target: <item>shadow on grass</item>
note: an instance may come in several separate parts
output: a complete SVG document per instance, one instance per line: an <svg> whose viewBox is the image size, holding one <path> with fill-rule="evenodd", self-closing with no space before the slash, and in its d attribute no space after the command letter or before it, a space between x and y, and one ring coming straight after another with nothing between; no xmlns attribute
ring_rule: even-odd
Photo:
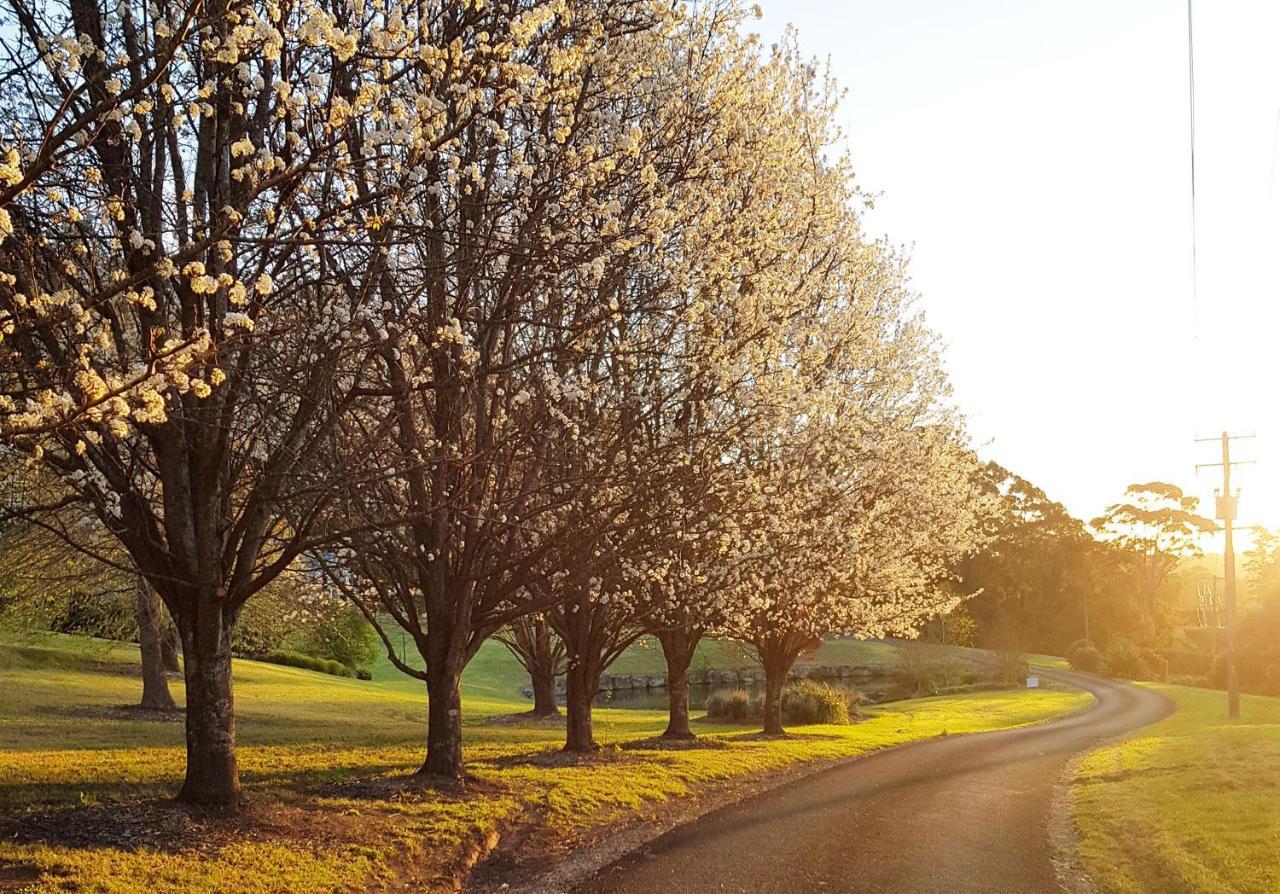
<svg viewBox="0 0 1280 894"><path fill-rule="evenodd" d="M130 851L145 849L171 854L196 849L216 848L240 836L272 837L278 823L270 819L269 813L258 809L250 802L241 812L233 814L180 804L170 799L152 799L88 806L79 805L26 814L17 819L0 823L0 838L14 844L37 844L70 849L112 849Z"/></svg>
<svg viewBox="0 0 1280 894"><path fill-rule="evenodd" d="M156 776L144 782L120 780L91 781L76 778L65 782L39 782L0 783L0 813L34 815L40 811L75 810L95 810L110 807L126 807L138 803L140 799L159 799L177 792L182 780L180 769L172 776ZM365 779L413 769L403 762L380 761L376 762L355 762L334 767L316 768L287 768L270 772L240 771L246 799L251 803L257 797L270 800L291 800L307 796L320 787L351 779ZM0 831L6 826L0 822Z"/></svg>
<svg viewBox="0 0 1280 894"><path fill-rule="evenodd" d="M523 767L534 767L546 769L568 768L590 766L599 766L622 763L633 759L624 753L618 745L612 743L590 752L567 752L557 747L526 753L488 757L478 762L488 767L497 769Z"/></svg>
<svg viewBox="0 0 1280 894"><path fill-rule="evenodd" d="M494 727L516 727L540 730L553 730L565 728L566 720L565 716L562 712L554 715L536 715L531 711L507 714L494 714L485 716L480 720L479 725Z"/></svg>
<svg viewBox="0 0 1280 894"><path fill-rule="evenodd" d="M658 736L629 741L619 744L624 751L659 751L722 750L728 749L732 746L721 737L700 737L684 739L672 739Z"/></svg>
<svg viewBox="0 0 1280 894"><path fill-rule="evenodd" d="M181 708L162 709L146 707L135 705L94 706L80 705L55 709L55 713L60 716L79 720L160 723L180 723L185 721L185 710Z"/></svg>
<svg viewBox="0 0 1280 894"><path fill-rule="evenodd" d="M829 733L808 732L802 728L798 730L786 729L780 734L767 734L759 730L749 731L722 736L726 742L775 742L792 741L796 742L813 741L829 741L842 739L842 736Z"/></svg>
<svg viewBox="0 0 1280 894"><path fill-rule="evenodd" d="M0 822L0 840L16 845L42 845L58 849L81 850L154 851L167 854L213 853L236 842L281 842L290 846L317 847L385 844L389 832L415 804L460 804L501 791L495 784L470 779L462 783L388 771L384 775L322 780L315 777L323 774L290 773L288 787L266 787L261 777L246 782L241 810L233 812L182 804L170 798L157 796L158 785L143 787L119 784L92 786L93 794L79 787L83 797L102 796L103 803L83 803L44 807L39 804ZM342 809L331 801L364 802L359 810ZM285 774L269 774L278 780Z"/></svg>

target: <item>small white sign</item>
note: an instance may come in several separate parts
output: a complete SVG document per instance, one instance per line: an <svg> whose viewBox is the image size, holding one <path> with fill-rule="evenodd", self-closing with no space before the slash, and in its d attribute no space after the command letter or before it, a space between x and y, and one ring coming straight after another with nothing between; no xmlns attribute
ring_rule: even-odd
<svg viewBox="0 0 1280 894"><path fill-rule="evenodd" d="M1039 688L1039 681L1038 676L1029 676L1026 681L1026 686L1028 689Z"/></svg>

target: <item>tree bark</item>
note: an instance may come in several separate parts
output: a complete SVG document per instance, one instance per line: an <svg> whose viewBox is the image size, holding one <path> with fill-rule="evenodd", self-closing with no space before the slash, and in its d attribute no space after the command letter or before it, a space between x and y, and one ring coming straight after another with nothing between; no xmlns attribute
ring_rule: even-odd
<svg viewBox="0 0 1280 894"><path fill-rule="evenodd" d="M176 706L169 689L163 651L165 628L162 605L158 596L143 577L138 575L136 594L136 616L139 632L143 687L140 707L163 710L175 710Z"/></svg>
<svg viewBox="0 0 1280 894"><path fill-rule="evenodd" d="M765 673L765 695L763 709L763 732L767 735L781 735L785 732L782 722L782 692L786 675L786 669L781 667L775 662L766 662L764 667Z"/></svg>
<svg viewBox="0 0 1280 894"><path fill-rule="evenodd" d="M599 749L593 737L592 703L598 692L599 682L599 671L595 664L581 656L571 656L566 674L566 739L563 751L574 753L589 753Z"/></svg>
<svg viewBox="0 0 1280 894"><path fill-rule="evenodd" d="M175 627L171 624L164 624L161 642L162 657L165 670L171 673L179 672L181 668L179 657L180 640Z"/></svg>
<svg viewBox="0 0 1280 894"><path fill-rule="evenodd" d="M234 809L239 805L241 792L235 748L235 735L231 653L228 632L223 622L221 605L215 600L203 599L198 605L195 619L187 618L182 625L187 705L186 718L187 762L186 777L177 799L187 803Z"/></svg>
<svg viewBox="0 0 1280 894"><path fill-rule="evenodd" d="M534 704L532 712L533 716L541 718L559 715L559 708L556 700L554 666L548 664L544 665L539 663L530 666L530 674L534 700Z"/></svg>
<svg viewBox="0 0 1280 894"><path fill-rule="evenodd" d="M461 668L446 662L444 667L428 668L428 722L426 759L418 774L453 780L463 779L465 772L462 751L462 710L460 692Z"/></svg>
<svg viewBox="0 0 1280 894"><path fill-rule="evenodd" d="M674 629L660 631L656 635L663 650L667 668L667 689L669 705L669 723L661 738L676 740L693 740L695 736L690 728L689 709L689 686L688 671L700 637L688 631Z"/></svg>

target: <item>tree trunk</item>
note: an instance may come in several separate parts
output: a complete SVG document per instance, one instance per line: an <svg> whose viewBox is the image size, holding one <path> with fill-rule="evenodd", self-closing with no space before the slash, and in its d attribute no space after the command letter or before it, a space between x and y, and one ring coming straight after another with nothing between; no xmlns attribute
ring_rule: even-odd
<svg viewBox="0 0 1280 894"><path fill-rule="evenodd" d="M765 674L765 695L763 709L763 732L767 735L783 735L785 731L782 722L782 692L784 687L789 664L778 658L772 656L773 660L766 659L763 663Z"/></svg>
<svg viewBox="0 0 1280 894"><path fill-rule="evenodd" d="M161 648L164 668L168 672L175 673L181 670L179 659L180 640L175 627L171 624L164 624L161 642Z"/></svg>
<svg viewBox="0 0 1280 894"><path fill-rule="evenodd" d="M566 674L566 739L563 751L577 753L589 753L599 749L593 738L592 703L598 692L599 672L594 663L580 656L571 656Z"/></svg>
<svg viewBox="0 0 1280 894"><path fill-rule="evenodd" d="M688 671L700 637L686 630L663 630L656 634L663 650L667 668L667 688L669 707L669 723L661 738L677 740L691 740L695 737L690 727L689 714L689 686Z"/></svg>
<svg viewBox="0 0 1280 894"><path fill-rule="evenodd" d="M175 710L176 706L169 689L163 653L165 627L161 602L158 596L143 577L138 575L136 594L136 616L139 632L143 687L140 707L163 710Z"/></svg>
<svg viewBox="0 0 1280 894"><path fill-rule="evenodd" d="M186 698L187 777L178 796L179 800L188 803L235 809L239 804L241 791L236 757L231 655L228 631L224 625L221 606L217 601L205 599L197 607L196 617L182 622Z"/></svg>
<svg viewBox="0 0 1280 894"><path fill-rule="evenodd" d="M427 756L418 774L454 780L463 779L465 772L462 751L462 710L460 692L461 667L454 667L447 663L445 667L434 669L428 668L428 711Z"/></svg>
<svg viewBox="0 0 1280 894"><path fill-rule="evenodd" d="M550 664L543 665L539 663L531 666L530 673L534 699L533 716L541 718L559 715L559 708L556 699L554 667Z"/></svg>

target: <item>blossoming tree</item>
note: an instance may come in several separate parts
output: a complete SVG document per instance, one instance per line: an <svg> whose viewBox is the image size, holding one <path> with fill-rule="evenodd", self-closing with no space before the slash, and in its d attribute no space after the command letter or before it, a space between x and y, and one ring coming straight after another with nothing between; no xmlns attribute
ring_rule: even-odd
<svg viewBox="0 0 1280 894"><path fill-rule="evenodd" d="M0 429L5 445L57 476L62 489L52 505L81 507L111 534L167 605L184 642L188 771L179 797L192 802L234 806L239 798L228 635L243 605L314 543L314 519L333 483L315 474L313 458L341 410L352 402L366 289L357 287L376 243L354 184L350 137L358 114L403 127L408 113L382 90L396 75L380 51L393 19L378 9L340 0L294 7L270 1L121 3L108 12L91 0L12 5L2 39L11 64L0 117L0 137L7 158L0 201Z"/></svg>

